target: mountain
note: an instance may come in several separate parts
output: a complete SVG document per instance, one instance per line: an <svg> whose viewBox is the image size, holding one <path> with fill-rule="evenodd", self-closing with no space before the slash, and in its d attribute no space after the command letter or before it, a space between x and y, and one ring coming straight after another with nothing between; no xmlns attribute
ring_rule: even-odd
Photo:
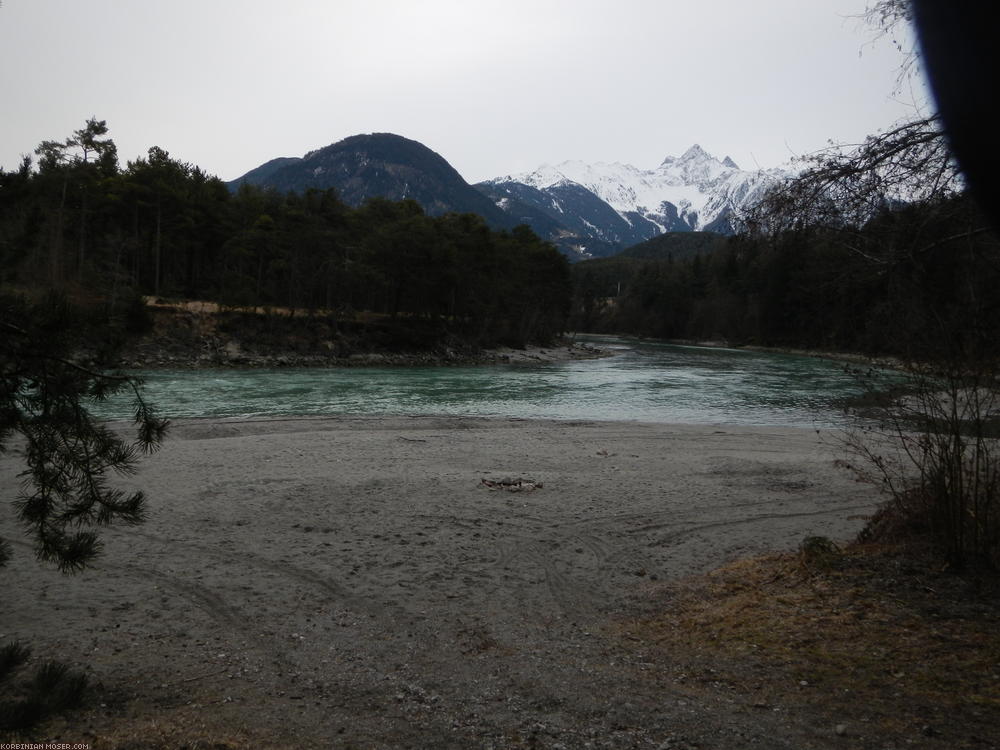
<svg viewBox="0 0 1000 750"><path fill-rule="evenodd" d="M231 190L235 192L241 184L246 183L257 185L264 185L270 176L284 167L302 161L297 157L280 157L271 160L252 170L241 177L227 184Z"/></svg>
<svg viewBox="0 0 1000 750"><path fill-rule="evenodd" d="M511 228L521 223L499 208L480 191L470 186L444 158L420 143L388 132L353 136L300 157L285 157L271 160L227 184L233 192L245 183L287 191L303 192L310 188L324 189L335 188L343 201L351 206L359 206L371 197L383 197L390 200L412 199L417 201L428 215L440 215L451 212L480 214L493 228Z"/></svg>
<svg viewBox="0 0 1000 750"><path fill-rule="evenodd" d="M614 255L631 246L668 233L699 231L732 234L732 216L757 201L769 186L791 174L781 169L742 171L729 156L720 161L696 144L679 157L668 156L656 169L642 170L630 165L568 161L555 166L543 166L530 173L500 177L470 186L445 159L421 143L389 133L355 135L304 156L275 158L227 184L234 192L244 182L281 191L335 188L344 202L355 207L376 196L392 200L415 199L429 215L472 212L482 216L494 229L508 229L526 223L542 238L552 242L573 260Z"/></svg>
<svg viewBox="0 0 1000 750"><path fill-rule="evenodd" d="M475 185L500 208L531 225L540 235L556 242L579 257L600 257L668 232L707 231L731 234L734 214L757 201L769 186L791 174L781 169L742 171L728 155L720 161L696 144L679 157L668 156L656 169L642 170L630 165L568 161L555 166L545 165L530 173L500 177ZM547 232L531 218L539 214L561 226L561 232Z"/></svg>

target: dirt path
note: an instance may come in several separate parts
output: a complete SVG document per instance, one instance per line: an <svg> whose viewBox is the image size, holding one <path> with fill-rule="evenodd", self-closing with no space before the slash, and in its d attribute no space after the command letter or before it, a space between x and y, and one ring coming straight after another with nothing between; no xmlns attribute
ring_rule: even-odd
<svg viewBox="0 0 1000 750"><path fill-rule="evenodd" d="M40 567L22 543L6 573L0 639L22 638L69 661L88 665L107 701L63 731L63 740L79 742L121 726L140 727L152 712L167 722L172 716L207 734L252 737L255 743L310 747L559 748L764 747L824 747L817 728L788 716L765 716L738 701L708 706L621 646L614 624L670 604L653 598L660 583L760 551L793 548L808 533L847 538L874 504L872 492L835 466L831 437L810 430L443 418L318 418L314 419L178 423L163 451L147 460L135 481L151 495L151 516L141 528L105 531L106 553L94 570L71 579ZM543 484L532 492L490 489L482 479L527 478ZM0 460L0 487L16 489L17 456ZM4 537L17 538L7 496L0 511Z"/></svg>

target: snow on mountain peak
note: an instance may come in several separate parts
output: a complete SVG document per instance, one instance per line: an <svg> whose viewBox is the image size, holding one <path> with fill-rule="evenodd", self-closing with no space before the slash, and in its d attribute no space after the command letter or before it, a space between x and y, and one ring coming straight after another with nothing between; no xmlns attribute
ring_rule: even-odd
<svg viewBox="0 0 1000 750"><path fill-rule="evenodd" d="M668 156L663 161L660 168L675 166L685 168L689 168L693 165L708 163L723 165L723 163L696 143L690 147L679 157Z"/></svg>
<svg viewBox="0 0 1000 750"><path fill-rule="evenodd" d="M699 144L696 143L686 150L679 160L683 162L691 161L695 159L712 158Z"/></svg>
<svg viewBox="0 0 1000 750"><path fill-rule="evenodd" d="M584 188L612 208L628 225L633 226L636 218L644 219L661 231L679 225L695 230L718 226L729 214L758 199L764 189L780 177L777 169L767 173L756 171L742 171L729 156L720 161L695 143L679 157L668 156L655 169L643 170L628 164L599 162L566 161L554 166L546 164L527 174L497 178L491 183L518 182L545 192L573 184Z"/></svg>

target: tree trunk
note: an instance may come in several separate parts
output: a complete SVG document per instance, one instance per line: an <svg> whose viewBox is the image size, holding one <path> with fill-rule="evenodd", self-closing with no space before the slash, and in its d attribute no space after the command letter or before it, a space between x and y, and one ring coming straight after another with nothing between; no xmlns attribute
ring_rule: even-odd
<svg viewBox="0 0 1000 750"><path fill-rule="evenodd" d="M85 186L82 190L81 201L80 224L80 231L78 257L77 280L82 281L85 260L86 248L86 233L87 211L87 192Z"/></svg>
<svg viewBox="0 0 1000 750"><path fill-rule="evenodd" d="M161 202L158 195L157 205L156 230L154 248L154 294L159 295L160 291L161 269L161 225L162 213Z"/></svg>
<svg viewBox="0 0 1000 750"><path fill-rule="evenodd" d="M61 281L61 262L63 231L63 217L69 178L68 172L64 177L59 206L58 205L55 231L50 248L50 280L53 285L59 285Z"/></svg>

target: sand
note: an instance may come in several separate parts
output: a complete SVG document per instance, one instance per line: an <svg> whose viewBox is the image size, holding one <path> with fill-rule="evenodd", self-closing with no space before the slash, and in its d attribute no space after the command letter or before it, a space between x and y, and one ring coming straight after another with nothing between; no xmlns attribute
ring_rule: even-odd
<svg viewBox="0 0 1000 750"><path fill-rule="evenodd" d="M661 585L747 555L795 548L807 534L847 540L878 501L875 493L833 462L839 454L834 434L801 429L467 418L349 417L177 422L161 452L145 460L134 484L149 490L151 512L144 526L102 530L106 551L91 571L69 578L36 563L13 519L11 504L20 467L16 454L0 458L0 527L16 553L3 575L0 642L18 638L34 643L35 650L87 667L107 702L61 736L77 743L118 724L138 726L149 712L189 724L197 731L241 733L257 746L473 748L536 747L681 748L696 740L708 747L797 747L812 729L785 718L689 703L647 665L635 664L615 640L615 624L665 606ZM526 479L519 492L488 486Z"/></svg>

